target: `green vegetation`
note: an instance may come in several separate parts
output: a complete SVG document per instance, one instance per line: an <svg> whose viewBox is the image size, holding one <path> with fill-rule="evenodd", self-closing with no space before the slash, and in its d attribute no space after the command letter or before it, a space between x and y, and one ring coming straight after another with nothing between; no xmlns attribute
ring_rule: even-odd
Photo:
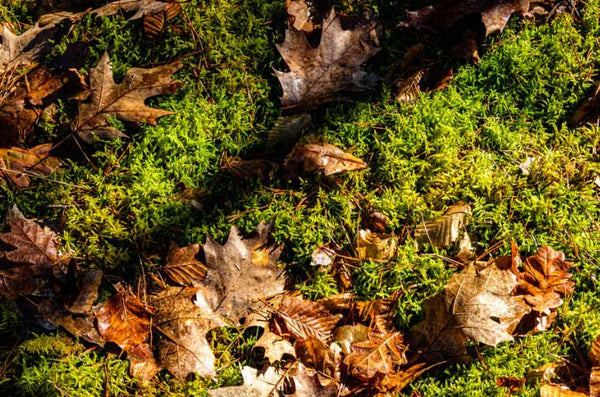
<svg viewBox="0 0 600 397"><path fill-rule="evenodd" d="M171 239L182 245L205 240L207 234L222 242L234 224L249 232L262 220L275 219L277 241L286 244L282 259L304 294L314 299L335 292L335 283L309 266L311 251L330 240L346 247L353 245L364 211L374 209L387 215L396 233L410 229L460 200L472 203L474 210L469 230L476 238L479 253L498 241L505 241L499 253L509 253L512 239L529 255L543 244L562 251L574 265L575 294L559 311L558 319L549 331L480 351L484 361L441 366L426 373L404 391L418 390L423 396L505 396L506 390L496 385L497 376L523 377L527 370L585 351L600 328L598 280L600 253L600 195L592 180L600 173L599 157L600 133L597 127L570 128L567 120L592 85L600 64L600 0L588 0L580 15L557 14L547 22L513 18L504 33L487 38L479 65L460 64L448 89L421 95L414 105L396 104L387 89L356 98L353 102L329 105L314 113L311 132L367 161L370 169L329 178L314 173L294 182L275 177L268 182L238 180L218 169L224 154L250 159L265 150L267 132L285 112L279 105L280 88L271 68L285 68L273 44L282 41L285 25L284 0L194 0L182 4L185 11L172 22L184 26L184 34L170 32L154 42L143 35L140 21L130 22L119 16L102 18L88 17L58 42L49 57L58 57L70 42L91 41L91 52L85 68L93 66L104 51L109 51L117 79L133 66L148 66L177 57L186 57L185 67L176 77L185 84L178 93L150 101L156 106L176 113L160 119L157 126L143 125L137 130L128 130L131 140L99 142L87 162L74 147L61 172L36 181L33 188L24 192L1 186L0 214L16 203L27 217L37 218L61 232L65 250L86 267L103 269L108 275L130 279L162 265ZM8 304L0 306L3 366L0 390L13 395L50 396L146 395L151 396L204 396L210 381L197 380L182 384L165 373L149 385L139 386L127 374L128 362L107 351L70 340L61 333L28 333ZM455 270L437 256L418 253L411 238L405 239L393 263L366 263L355 273L355 293L364 298L386 297L398 289L403 292L396 319L403 331L422 317L421 301L439 290ZM409 5L380 0L338 2L338 11L354 11L365 5L375 7L388 28L383 50L367 67L382 71L398 59L413 39L392 30ZM218 359L219 386L240 383L239 365L254 360L250 348L257 338L230 329L215 331L211 339ZM32 23L32 2L10 0L0 7L0 19ZM179 198L182 186L203 190L207 198L200 210ZM48 126L37 136L38 142L55 142L66 135L60 127ZM539 156L526 176L518 168L529 156ZM515 395L536 396L539 385L532 383ZM65 102L60 111L73 112ZM429 253L452 256L444 250Z"/></svg>

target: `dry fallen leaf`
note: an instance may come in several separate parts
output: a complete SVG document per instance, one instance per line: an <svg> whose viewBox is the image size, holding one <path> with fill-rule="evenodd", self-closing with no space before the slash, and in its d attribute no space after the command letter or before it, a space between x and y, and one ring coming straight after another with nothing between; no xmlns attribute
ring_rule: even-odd
<svg viewBox="0 0 600 397"><path fill-rule="evenodd" d="M272 240L271 235L273 223L261 222L249 236L242 237L237 227L232 227L227 241L225 245L221 245L209 237L203 247L208 272L201 284L199 293L213 310L236 324L250 313L258 311L264 306L258 299L264 297L277 294L283 291L285 283L284 275L277 265L277 261L284 246L275 244Z"/></svg>
<svg viewBox="0 0 600 397"><path fill-rule="evenodd" d="M366 168L367 166L365 162L358 158L346 153L338 147L327 143L322 145L314 144L297 144L292 152L287 158L284 165L288 178L297 178L302 171L306 172L320 170L327 176L341 172L359 170Z"/></svg>
<svg viewBox="0 0 600 397"><path fill-rule="evenodd" d="M368 340L364 341L356 341L352 343L352 352L344 358L344 363L347 367L347 371L351 376L364 381L368 381L381 374L383 375L394 373L400 365L406 364L405 352L407 348L400 332L389 333L371 332L368 336Z"/></svg>
<svg viewBox="0 0 600 397"><path fill-rule="evenodd" d="M544 384L540 389L540 397L590 397L589 394L585 393L576 392L571 390L566 386L562 385L548 384Z"/></svg>
<svg viewBox="0 0 600 397"><path fill-rule="evenodd" d="M340 345L341 349L344 354L350 354L351 350L351 346L353 342L367 341L369 332L369 327L362 324L355 324L353 325L346 325L340 326L335 328L333 332L333 338L336 343Z"/></svg>
<svg viewBox="0 0 600 397"><path fill-rule="evenodd" d="M135 14L128 19L133 20L141 18L145 16L159 13L168 9L171 2L165 1L166 2L155 0L118 0L109 3L96 9L91 11L91 14L94 14L98 16L110 16L122 13L130 13L135 12Z"/></svg>
<svg viewBox="0 0 600 397"><path fill-rule="evenodd" d="M162 10L144 15L143 26L144 33L151 38L156 38L165 32L166 23L177 16L181 11L182 9L180 4L176 2L167 2L166 6Z"/></svg>
<svg viewBox="0 0 600 397"><path fill-rule="evenodd" d="M263 371L250 367L246 366L242 368L242 374L244 382L241 386L224 387L212 390L208 390L208 396L213 397L269 397L277 394L276 392L282 388L285 375L285 371L270 366Z"/></svg>
<svg viewBox="0 0 600 397"><path fill-rule="evenodd" d="M431 220L426 221L420 225L415 230L414 235L420 247L426 244L430 244L435 247L440 248L444 248L456 241L462 236L468 223L468 217L471 213L471 205L460 202L449 207L443 215Z"/></svg>
<svg viewBox="0 0 600 397"><path fill-rule="evenodd" d="M340 377L339 365L341 361L341 357L340 352L332 349L321 340L315 337L310 337L306 339L296 341L294 345L296 357L306 366L317 371L319 382L322 386L327 386L335 383L339 381Z"/></svg>
<svg viewBox="0 0 600 397"><path fill-rule="evenodd" d="M326 341L330 337L335 325L340 321L341 315L332 315L322 304L297 297L289 298L289 297L284 298L279 307L272 315L270 323L270 327L273 332L281 336L302 340L314 337L322 341Z"/></svg>
<svg viewBox="0 0 600 397"><path fill-rule="evenodd" d="M28 150L14 147L9 149L0 149L0 175L5 179L0 179L0 183L6 180L11 182L19 189L24 189L29 187L31 183L31 178L43 178L58 169L59 165L59 160L48 155L53 144L42 144Z"/></svg>
<svg viewBox="0 0 600 397"><path fill-rule="evenodd" d="M530 310L529 306L523 302L522 298L510 296L517 284L517 278L510 269L501 269L493 259L482 270L472 263L450 279L445 287L443 292L432 297L425 302L425 317L423 321L412 328L407 338L412 349L420 352L431 361L461 359L467 353L463 343L469 340L495 346L500 342L513 340L512 333L520 321Z"/></svg>
<svg viewBox="0 0 600 397"><path fill-rule="evenodd" d="M96 67L90 70L90 91L83 97L79 98L77 118L72 126L73 131L83 140L88 143L93 143L93 136L105 139L111 139L125 136L122 132L109 125L108 118L114 117L127 122L156 124L156 119L173 113L165 110L150 108L144 104L145 100L154 96L175 92L182 84L172 80L172 74L182 67L182 62L178 61L150 69L134 68L129 69L123 81L117 85L114 81L108 53L104 53Z"/></svg>
<svg viewBox="0 0 600 397"><path fill-rule="evenodd" d="M385 262L391 259L395 256L397 247L397 238L392 234L380 233L376 233L366 230L360 229L356 248L360 259Z"/></svg>
<svg viewBox="0 0 600 397"><path fill-rule="evenodd" d="M162 270L170 281L176 284L189 287L198 286L201 280L203 280L207 271L206 266L196 258L200 251L200 244L194 244L184 247L178 247L176 243L171 242L166 264Z"/></svg>
<svg viewBox="0 0 600 397"><path fill-rule="evenodd" d="M244 178L253 179L259 179L266 182L271 176L273 172L277 170L278 166L277 164L270 161L261 159L245 160L241 160L235 157L228 157L225 162L226 163L219 168L225 171L234 177L242 179Z"/></svg>
<svg viewBox="0 0 600 397"><path fill-rule="evenodd" d="M277 361L281 361L286 354L291 357L295 357L295 351L291 341L265 329L262 335L255 344L253 349L262 348L264 351L264 357L268 359L271 364Z"/></svg>
<svg viewBox="0 0 600 397"><path fill-rule="evenodd" d="M353 29L344 30L337 14L332 10L323 25L320 43L317 48L311 47L304 33L293 28L287 29L284 42L276 47L291 71L287 72L275 71L283 89L281 100L284 106L313 105L337 99L335 95L345 91L364 91L374 88L378 81L378 77L360 70L360 66L379 51L378 40L377 22L373 19L366 19L355 25Z"/></svg>

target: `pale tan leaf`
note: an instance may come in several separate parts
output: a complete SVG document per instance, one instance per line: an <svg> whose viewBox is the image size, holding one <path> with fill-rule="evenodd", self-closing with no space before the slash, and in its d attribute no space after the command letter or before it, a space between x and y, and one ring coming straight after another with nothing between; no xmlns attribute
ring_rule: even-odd
<svg viewBox="0 0 600 397"><path fill-rule="evenodd" d="M291 357L295 357L295 350L291 342L287 339L281 337L265 328L265 331L254 346L254 349L259 348L264 349L264 357L268 359L271 364L277 361L281 361L286 354Z"/></svg>
<svg viewBox="0 0 600 397"><path fill-rule="evenodd" d="M296 356L304 365L317 371L319 376L319 381L322 386L327 386L336 383L340 378L339 365L341 361L341 356L339 351L335 351L327 346L323 341L315 337L311 337L301 340L297 340L294 345Z"/></svg>
<svg viewBox="0 0 600 397"><path fill-rule="evenodd" d="M361 324L355 324L353 325L346 325L340 326L335 328L333 332L333 340L340 345L343 353L347 355L351 353L351 347L353 342L367 341L370 328Z"/></svg>
<svg viewBox="0 0 600 397"><path fill-rule="evenodd" d="M576 392L571 390L566 386L562 385L548 384L544 384L540 389L540 397L589 397L589 395L585 393Z"/></svg>
<svg viewBox="0 0 600 397"><path fill-rule="evenodd" d="M243 385L239 386L224 387L219 389L208 390L208 396L213 397L265 397L276 396L283 385L283 379L285 376L285 371L276 369L275 367L268 367L264 372L251 367L246 366L242 368L242 374L244 381Z"/></svg>
<svg viewBox="0 0 600 397"><path fill-rule="evenodd" d="M357 251L361 259L375 261L387 261L391 259L395 256L397 247L397 238L392 234L380 233L376 233L366 230L360 229L357 244Z"/></svg>
<svg viewBox="0 0 600 397"><path fill-rule="evenodd" d="M596 336L596 337L592 343L590 350L588 353L588 357L590 360L593 366L600 366L600 335Z"/></svg>
<svg viewBox="0 0 600 397"><path fill-rule="evenodd" d="M471 206L462 202L457 204L450 206L442 216L427 221L418 226L415 230L414 235L420 247L426 244L430 244L435 247L440 248L444 248L456 241L463 235L466 226L468 222L468 217L471 213Z"/></svg>

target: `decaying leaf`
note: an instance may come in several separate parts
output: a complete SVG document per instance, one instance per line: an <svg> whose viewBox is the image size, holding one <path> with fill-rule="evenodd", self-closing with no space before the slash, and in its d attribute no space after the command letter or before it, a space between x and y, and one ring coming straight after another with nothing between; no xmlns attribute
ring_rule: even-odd
<svg viewBox="0 0 600 397"><path fill-rule="evenodd" d="M340 350L336 351L327 346L323 341L318 338L310 336L306 339L296 341L294 345L296 357L306 366L317 371L320 385L326 386L339 381L340 377L339 364L341 360Z"/></svg>
<svg viewBox="0 0 600 397"><path fill-rule="evenodd" d="M387 261L391 259L395 256L397 247L397 238L393 234L379 233L375 233L368 230L360 229L356 249L361 259L375 261Z"/></svg>
<svg viewBox="0 0 600 397"><path fill-rule="evenodd" d="M426 371L432 367L427 367L425 363L417 363L407 368L403 368L393 373L386 374L382 377L376 378L374 386L379 393L385 393L386 396L393 393L394 395L400 392L405 387Z"/></svg>
<svg viewBox="0 0 600 397"><path fill-rule="evenodd" d="M540 389L540 397L591 397L586 393L582 393L570 390L566 385L544 384Z"/></svg>
<svg viewBox="0 0 600 397"><path fill-rule="evenodd" d="M277 394L277 391L281 389L283 385L283 380L285 376L285 371L276 369L275 367L269 366L266 370L262 371L246 366L242 368L242 374L244 381L243 385L239 386L225 387L213 390L208 390L209 397L239 397L243 396L252 397L269 397Z"/></svg>
<svg viewBox="0 0 600 397"><path fill-rule="evenodd" d="M311 257L311 266L322 266L327 267L331 265L334 261L337 255L335 249L331 248L331 244L327 243L319 247L312 252Z"/></svg>
<svg viewBox="0 0 600 397"><path fill-rule="evenodd" d="M502 31L513 13L517 13L526 14L529 10L530 0L470 0L457 2L450 0L436 0L435 4L416 11L411 11L407 12L408 20L402 24L427 33L435 32L440 33L447 29L468 15L473 14L481 14L481 19L485 27L485 33L488 35L496 31Z"/></svg>
<svg viewBox="0 0 600 397"><path fill-rule="evenodd" d="M287 355L291 357L295 357L295 350L291 342L287 339L265 329L262 335L254 346L254 349L261 348L264 350L264 357L268 359L271 364L277 361L280 361Z"/></svg>
<svg viewBox="0 0 600 397"><path fill-rule="evenodd" d="M343 293L330 296L317 301L324 306L332 313L340 313L351 322L356 323L356 322L363 323L380 332L387 332L391 329L393 311L398 302L401 293L397 291L391 297L368 301L357 301L352 293Z"/></svg>
<svg viewBox="0 0 600 397"><path fill-rule="evenodd" d="M459 239L463 234L468 221L468 217L471 213L471 205L463 203L459 203L449 207L443 215L437 218L427 221L420 225L415 230L414 235L419 245L430 244L435 247L440 248L446 247Z"/></svg>
<svg viewBox="0 0 600 397"><path fill-rule="evenodd" d="M0 149L0 174L5 180L13 183L17 188L22 189L28 188L31 183L31 178L42 178L52 173L59 167L59 160L53 157L48 154L53 144L42 144L28 150L14 147L9 149Z"/></svg>
<svg viewBox="0 0 600 397"><path fill-rule="evenodd" d="M204 279L207 270L203 263L196 258L200 251L200 244L194 244L184 247L178 247L176 243L171 242L166 264L162 270L170 281L176 284L189 287L198 286L200 281Z"/></svg>
<svg viewBox="0 0 600 397"><path fill-rule="evenodd" d="M212 309L217 313L227 318L236 324L250 313L257 311L264 305L257 301L259 298L277 294L283 291L285 280L281 270L276 266L283 247L274 243L271 237L273 223L260 222L255 231L246 237L242 237L237 227L232 227L227 241L225 245L221 245L209 237L203 247L206 263L208 270L206 278L201 282L201 289L199 293Z"/></svg>
<svg viewBox="0 0 600 397"><path fill-rule="evenodd" d="M340 326L335 328L333 332L333 338L335 342L339 344L344 354L350 354L351 350L351 346L353 342L367 341L369 332L369 327L362 324L355 324L353 325L346 325Z"/></svg>
<svg viewBox="0 0 600 397"><path fill-rule="evenodd" d="M96 311L97 325L100 335L108 341L113 342L127 352L146 341L149 337L150 333L152 311L150 307L126 290L121 290L108 301L101 305Z"/></svg>
<svg viewBox="0 0 600 397"><path fill-rule="evenodd" d="M364 91L374 88L378 81L377 76L365 72L360 69L361 65L378 52L378 39L377 22L373 19L366 19L355 25L353 29L344 30L337 14L332 10L323 25L320 44L318 48L311 47L304 33L292 28L286 30L285 41L276 47L291 71L285 72L275 71L283 89L282 104L287 107L307 104L314 105L336 99L336 95L345 91Z"/></svg>
<svg viewBox="0 0 600 397"><path fill-rule="evenodd" d="M307 112L295 115L286 117L279 119L271 129L268 134L266 146L269 153L278 154L284 154L288 153L303 134L309 130L312 118Z"/></svg>
<svg viewBox="0 0 600 397"><path fill-rule="evenodd" d="M312 32L315 28L311 7L305 0L286 0L286 11L288 15L289 25L290 29L294 29L298 31L302 31L308 33Z"/></svg>
<svg viewBox="0 0 600 397"><path fill-rule="evenodd" d="M327 176L341 172L359 170L366 168L367 166L365 162L358 158L346 153L338 147L327 143L322 145L314 144L301 144L296 145L293 150L284 163L284 167L289 178L296 178L302 170L306 172L320 170Z"/></svg>
<svg viewBox="0 0 600 397"><path fill-rule="evenodd" d="M292 370L293 376L287 377L285 380L284 395L287 397L331 397L346 396L352 394L343 385L335 382L330 382L326 385L322 384L323 377L312 368L308 368L300 362Z"/></svg>
<svg viewBox="0 0 600 397"><path fill-rule="evenodd" d="M336 324L340 321L341 316L337 315L332 315L322 304L297 297L291 298L285 297L278 310L273 313L270 324L271 330L275 333L282 336L303 340L312 337L325 341L329 338Z"/></svg>
<svg viewBox="0 0 600 397"><path fill-rule="evenodd" d="M198 288L187 288L169 287L149 297L150 304L157 309L153 319L153 324L156 329L154 336L155 355L158 366L166 369L183 382L189 374L195 373L204 378L214 378L216 374L214 365L215 358L205 335L211 330L225 325L221 317L215 314L198 292ZM153 365L151 361L148 365Z"/></svg>
<svg viewBox="0 0 600 397"><path fill-rule="evenodd" d="M153 96L176 92L181 84L172 80L172 74L182 67L182 62L178 61L151 69L133 68L129 69L123 81L117 85L114 81L108 53L104 53L97 66L90 70L90 89L86 98L78 102L78 115L72 127L73 131L83 140L88 143L93 143L93 136L105 139L111 139L125 136L122 132L109 125L108 118L115 117L123 121L137 123L145 122L155 124L157 118L174 113L164 110L151 108L143 104L145 100Z"/></svg>
<svg viewBox="0 0 600 397"><path fill-rule="evenodd" d="M566 272L571 268L571 263L565 261L564 254L549 247L545 246L540 248L536 254L526 258L523 264L523 271L518 274L519 282L516 295L523 296L525 301L532 309L531 313L524 318L519 327L521 332L536 332L546 330L552 323L556 315L556 311L563 303L562 296L573 293L574 283L570 280L571 274Z"/></svg>
<svg viewBox="0 0 600 397"><path fill-rule="evenodd" d="M432 297L425 302L425 317L423 321L412 328L408 337L410 348L421 351L427 358L433 361L448 359L460 359L467 353L464 344L467 340L479 342L495 347L500 342L513 340L512 333L520 321L530 310L529 306L523 302L521 298L510 296L518 282L512 270L500 268L493 259L482 270L472 263L450 279L443 292Z"/></svg>
<svg viewBox="0 0 600 397"><path fill-rule="evenodd" d="M390 374L395 372L399 365L406 364L405 352L407 348L405 344L401 333L397 332L386 334L375 332L371 332L366 341L357 341L352 344L352 352L344 358L344 363L347 367L348 373L355 378L367 381L380 374Z"/></svg>
<svg viewBox="0 0 600 397"><path fill-rule="evenodd" d="M277 164L267 160L260 159L246 160L242 160L236 157L228 157L225 162L226 163L219 168L225 171L234 177L238 178L259 179L266 182L271 176L272 173L278 168Z"/></svg>

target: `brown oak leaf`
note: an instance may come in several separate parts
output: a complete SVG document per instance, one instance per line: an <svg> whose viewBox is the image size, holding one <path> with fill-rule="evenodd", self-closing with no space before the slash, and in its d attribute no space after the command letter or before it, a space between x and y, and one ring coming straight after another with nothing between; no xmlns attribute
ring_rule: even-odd
<svg viewBox="0 0 600 397"><path fill-rule="evenodd" d="M243 237L237 227L232 227L227 242L222 246L209 237L203 247L206 263L208 269L206 277L200 284L200 294L214 312L227 318L235 324L252 312L257 312L264 305L257 299L280 293L284 290L285 280L284 275L277 265L277 261L284 246L275 244L272 240L271 234L273 227L273 223L261 222L250 235Z"/></svg>
<svg viewBox="0 0 600 397"><path fill-rule="evenodd" d="M315 105L336 99L337 94L346 91L364 91L374 88L378 81L378 77L360 70L361 65L378 52L378 37L377 22L373 19L366 19L356 24L353 29L344 30L337 14L332 10L324 22L319 46L315 49L311 46L304 33L292 28L286 30L285 41L276 47L291 71L287 72L275 71L283 89L283 95L280 100L284 106Z"/></svg>
<svg viewBox="0 0 600 397"><path fill-rule="evenodd" d="M156 119L174 113L169 111L149 107L144 104L146 99L154 96L175 92L182 84L172 80L172 74L182 67L182 61L177 61L150 69L134 68L129 69L121 83L117 84L114 81L108 53L104 53L96 67L90 70L90 90L83 96L78 98L78 115L72 126L73 131L83 140L88 143L93 143L93 136L105 139L111 139L125 136L121 131L109 125L108 118L115 117L126 122L139 123L144 122L156 125Z"/></svg>
<svg viewBox="0 0 600 397"><path fill-rule="evenodd" d="M292 152L285 161L284 166L287 178L297 178L302 171L307 172L320 170L327 176L338 173L348 171L360 170L367 167L366 163L360 159L345 152L337 146L326 143L321 145L315 144L306 144L300 143L295 146Z"/></svg>
<svg viewBox="0 0 600 397"><path fill-rule="evenodd" d="M335 325L341 320L341 315L332 315L322 304L297 297L292 298L286 297L281 303L280 307L272 315L270 323L270 327L273 332L281 336L302 340L314 337L322 341L326 341L330 337Z"/></svg>

